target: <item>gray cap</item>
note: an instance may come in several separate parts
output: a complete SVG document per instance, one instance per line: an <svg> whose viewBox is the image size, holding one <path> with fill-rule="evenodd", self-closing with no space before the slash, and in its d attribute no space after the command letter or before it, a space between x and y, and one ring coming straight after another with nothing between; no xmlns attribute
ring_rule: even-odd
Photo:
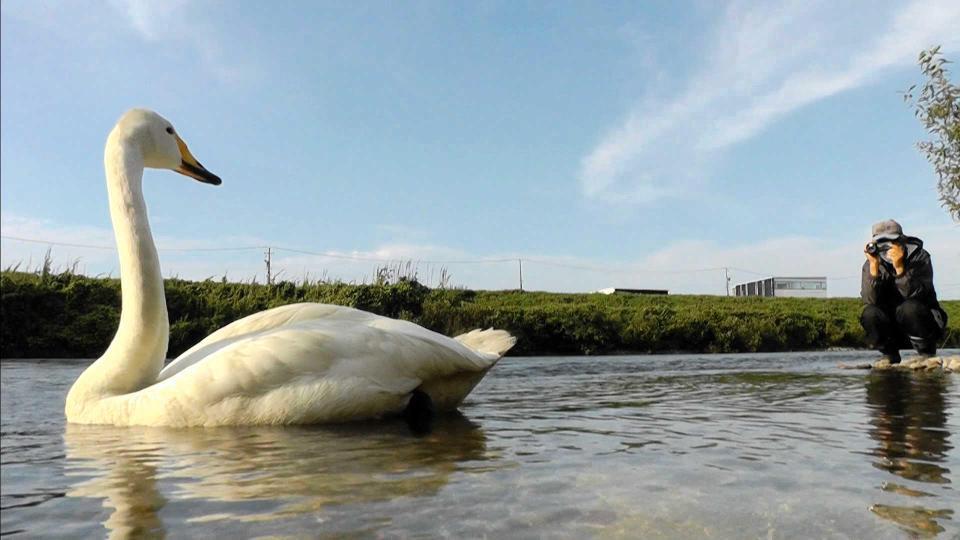
<svg viewBox="0 0 960 540"><path fill-rule="evenodd" d="M883 240L895 240L904 235L901 225L893 219L886 220L875 223L872 227L872 241L876 242Z"/></svg>

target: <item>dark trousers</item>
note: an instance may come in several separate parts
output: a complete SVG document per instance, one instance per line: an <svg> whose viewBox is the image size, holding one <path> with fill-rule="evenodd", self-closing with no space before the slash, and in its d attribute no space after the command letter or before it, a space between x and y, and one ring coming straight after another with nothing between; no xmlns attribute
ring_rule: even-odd
<svg viewBox="0 0 960 540"><path fill-rule="evenodd" d="M885 310L875 305L866 305L861 316L861 324L865 331L868 345L890 356L892 360L899 359L898 349L912 347L920 354L935 355L937 342L942 336L943 330L935 318L930 308L917 300L906 300L894 309Z"/></svg>

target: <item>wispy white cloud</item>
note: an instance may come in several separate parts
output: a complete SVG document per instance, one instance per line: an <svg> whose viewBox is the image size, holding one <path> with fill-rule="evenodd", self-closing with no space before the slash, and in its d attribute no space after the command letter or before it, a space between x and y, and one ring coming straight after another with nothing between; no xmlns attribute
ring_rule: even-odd
<svg viewBox="0 0 960 540"><path fill-rule="evenodd" d="M146 0L111 0L111 4L124 13L128 18L133 27L147 40L156 41L169 34L182 25L182 21L186 18L185 9L189 4L187 0L168 0L161 2Z"/></svg>
<svg viewBox="0 0 960 540"><path fill-rule="evenodd" d="M110 5L124 16L136 34L146 41L156 43L184 44L197 53L200 63L217 78L225 82L238 82L249 77L252 71L252 67L234 57L228 57L221 43L222 37L214 27L198 15L197 1L193 0L168 0L160 2L149 0L111 0Z"/></svg>
<svg viewBox="0 0 960 540"><path fill-rule="evenodd" d="M227 83L249 81L257 72L248 55L241 57L235 53L241 49L232 48L227 39L238 37L226 33L207 17L204 4L195 0L111 0L102 3L90 2L2 2L2 14L77 40L115 43L117 39L128 39L132 36L152 45L172 51L185 52L204 70L217 80Z"/></svg>
<svg viewBox="0 0 960 540"><path fill-rule="evenodd" d="M733 284L775 275L827 275L830 296L858 296L863 243L868 235L867 229L844 237L779 236L760 242L730 246L701 241L681 241L666 246L638 260L614 261L531 253L476 254L456 247L411 243L386 243L370 249L309 254L281 250L273 252L272 271L284 280L325 279L362 283L371 281L378 267L398 268L407 274L416 273L421 281L435 287L446 274L449 285L479 289L513 289L519 287L520 267L515 259L524 258L522 270L525 289L537 290L581 292L610 287L665 288L674 293L699 294L723 294L725 288L723 267L729 267ZM178 251L182 249L203 249L272 244L266 240L254 238L227 238L219 240L159 236L157 241L164 275L192 279L221 278L264 281L265 271L262 250L224 251ZM942 299L960 299L960 248L960 234L956 225L945 223L932 224L903 220L907 233L923 238L934 259L936 283ZM67 226L50 221L6 215L2 216L2 234L90 246L113 246L112 231L104 228ZM119 276L115 251L69 246L53 246L52 257L57 268L74 265L85 274ZM0 244L3 268L19 263L36 268L41 264L48 245L21 242L4 238Z"/></svg>
<svg viewBox="0 0 960 540"><path fill-rule="evenodd" d="M647 95L617 127L611 130L581 162L580 179L585 196L609 202L649 202L663 197L684 195L707 175L710 162L725 149L753 137L780 118L808 104L867 84L886 70L914 63L919 50L940 42L949 50L960 46L960 3L950 0L914 1L886 11L873 4L810 2L731 4L704 45L705 63L686 83L684 89L674 96Z"/></svg>

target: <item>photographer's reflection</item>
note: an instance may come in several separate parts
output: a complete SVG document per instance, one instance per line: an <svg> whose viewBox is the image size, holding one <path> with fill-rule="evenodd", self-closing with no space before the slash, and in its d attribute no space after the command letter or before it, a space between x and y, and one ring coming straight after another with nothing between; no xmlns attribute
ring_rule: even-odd
<svg viewBox="0 0 960 540"><path fill-rule="evenodd" d="M453 474L467 467L464 462L483 461L485 469L497 460L488 454L483 429L460 414L438 417L429 435L413 436L402 420L317 427L183 429L68 425L65 434L68 476L90 476L72 486L67 496L104 498L114 512L104 524L114 537L165 535L157 513L166 503L161 492L171 499L196 501L194 518L249 522L275 520L307 513L322 512L330 507L390 500L400 497L431 496L448 483ZM205 504L238 502L267 501L264 512L251 512L250 505L238 505L236 512L223 512L224 504L216 504L216 515L202 515Z"/></svg>
<svg viewBox="0 0 960 540"><path fill-rule="evenodd" d="M950 518L952 511L927 509L915 503L923 500L936 505L938 500L923 484L950 484L950 470L945 465L948 452L952 447L949 441L950 435L946 428L948 407L946 390L949 383L943 373L912 372L890 370L870 372L866 385L866 399L872 415L870 435L878 443L873 453L878 459L872 465L899 477L896 481L884 482L883 491L911 498L908 505L875 504L870 510L914 533L935 534L944 530L937 522L937 518Z"/></svg>

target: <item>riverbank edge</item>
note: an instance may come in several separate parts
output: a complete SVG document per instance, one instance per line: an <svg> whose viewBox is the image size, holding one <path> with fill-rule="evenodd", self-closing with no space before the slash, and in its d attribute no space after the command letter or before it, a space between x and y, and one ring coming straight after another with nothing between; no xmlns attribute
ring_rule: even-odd
<svg viewBox="0 0 960 540"><path fill-rule="evenodd" d="M164 281L171 329L169 355L174 357L213 331L244 316L281 305L300 302L319 302L348 306L391 317L412 321L451 337L475 328L501 327L517 336L518 342L511 356L723 353L809 351L867 348L859 321L862 306L858 298L777 298L692 295L652 295L530 292L513 290L491 291L428 288L414 280L361 284L316 282L263 284L229 282L225 280L190 281L172 278ZM89 358L99 356L111 340L119 321L120 287L119 279L82 276L67 272L56 274L7 271L0 272L0 355L4 358ZM960 301L941 301L949 316L948 332L940 347L960 348Z"/></svg>

